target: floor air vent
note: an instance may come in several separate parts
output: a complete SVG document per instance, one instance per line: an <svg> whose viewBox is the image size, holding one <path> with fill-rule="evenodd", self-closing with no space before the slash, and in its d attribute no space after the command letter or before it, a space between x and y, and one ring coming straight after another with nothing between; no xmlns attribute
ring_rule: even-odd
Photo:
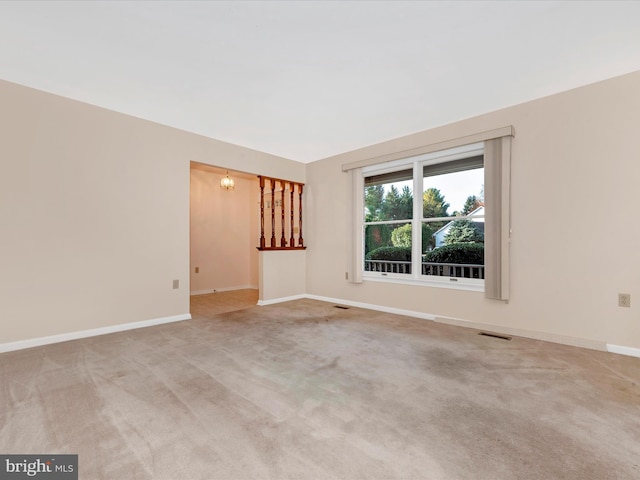
<svg viewBox="0 0 640 480"><path fill-rule="evenodd" d="M339 309L343 309L345 310L350 308L348 307L339 305L335 305L334 307Z"/></svg>
<svg viewBox="0 0 640 480"><path fill-rule="evenodd" d="M481 332L480 331L479 335L484 336L500 339L509 341L510 339L511 341L512 337L498 334L493 333Z"/></svg>

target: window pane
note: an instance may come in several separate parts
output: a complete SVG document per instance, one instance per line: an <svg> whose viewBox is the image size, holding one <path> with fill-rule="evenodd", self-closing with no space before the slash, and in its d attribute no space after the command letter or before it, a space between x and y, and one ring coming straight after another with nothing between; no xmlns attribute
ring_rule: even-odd
<svg viewBox="0 0 640 480"><path fill-rule="evenodd" d="M421 274L426 276L437 277L448 277L463 278L484 279L484 243L455 243L436 248L422 256Z"/></svg>
<svg viewBox="0 0 640 480"><path fill-rule="evenodd" d="M448 222L434 234L434 239L435 247L440 247L444 245L448 245L454 243L484 243L484 217L477 217L473 216L467 219L453 220ZM478 211L483 211L481 207Z"/></svg>
<svg viewBox="0 0 640 480"><path fill-rule="evenodd" d="M411 274L411 261L412 257L411 248L411 242L412 230L411 223L403 224L388 224L366 225L364 230L365 248L365 263L364 267L365 271L370 271L407 274Z"/></svg>
<svg viewBox="0 0 640 480"><path fill-rule="evenodd" d="M365 222L370 222L392 220L403 220L412 218L413 210L413 182L411 178L403 180L399 176L397 181L393 179L380 183L368 184L367 180L374 177L367 177L365 180L365 210L364 214Z"/></svg>
<svg viewBox="0 0 640 480"><path fill-rule="evenodd" d="M484 168L475 168L436 175L428 175L423 178L423 218L431 218L461 215L467 215L483 205Z"/></svg>
<svg viewBox="0 0 640 480"><path fill-rule="evenodd" d="M432 250L438 246L439 246L439 241L442 237L442 230L445 225L450 222L446 221L422 222L422 254Z"/></svg>
<svg viewBox="0 0 640 480"><path fill-rule="evenodd" d="M435 165L425 166L423 170L423 240L421 275L431 277L470 278L484 279L484 169L482 165L482 157L474 157ZM427 218L453 217L449 220L428 221ZM456 218L464 215L466 218Z"/></svg>
<svg viewBox="0 0 640 480"><path fill-rule="evenodd" d="M480 215L472 215L468 218L462 219L452 219L434 232L431 238L428 250L423 250L421 274L431 276L484 279L484 217ZM423 226L431 227L444 222L424 222ZM476 212L482 212L484 207L480 207Z"/></svg>

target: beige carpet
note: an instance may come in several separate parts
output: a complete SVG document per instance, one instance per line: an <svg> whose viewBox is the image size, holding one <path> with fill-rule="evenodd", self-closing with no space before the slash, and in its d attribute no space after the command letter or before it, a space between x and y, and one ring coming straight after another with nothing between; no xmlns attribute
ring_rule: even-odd
<svg viewBox="0 0 640 480"><path fill-rule="evenodd" d="M640 359L517 338L507 341L477 335L476 331L354 308L343 310L318 301L302 300L280 305L257 307L215 316L9 353L0 355L0 453L78 453L81 479L492 479L595 479L640 479Z"/></svg>

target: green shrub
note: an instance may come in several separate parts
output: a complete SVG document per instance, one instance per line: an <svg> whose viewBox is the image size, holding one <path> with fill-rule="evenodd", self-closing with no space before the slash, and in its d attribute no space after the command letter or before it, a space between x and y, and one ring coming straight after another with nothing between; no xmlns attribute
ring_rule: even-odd
<svg viewBox="0 0 640 480"><path fill-rule="evenodd" d="M387 246L378 248L370 252L366 256L367 261L368 260L401 261L411 261L411 247L401 247Z"/></svg>
<svg viewBox="0 0 640 480"><path fill-rule="evenodd" d="M453 243L448 245L444 245L429 252L425 255L425 261L432 263L444 263L463 264L484 265L484 244L480 243Z"/></svg>
<svg viewBox="0 0 640 480"><path fill-rule="evenodd" d="M411 247L412 235L412 224L407 224L399 227L393 230L391 234L391 241L393 246L400 247Z"/></svg>
<svg viewBox="0 0 640 480"><path fill-rule="evenodd" d="M411 247L412 235L412 224L407 224L393 230L391 234L391 241L394 246ZM422 222L422 252L426 252L434 241L433 234L436 231L427 224Z"/></svg>

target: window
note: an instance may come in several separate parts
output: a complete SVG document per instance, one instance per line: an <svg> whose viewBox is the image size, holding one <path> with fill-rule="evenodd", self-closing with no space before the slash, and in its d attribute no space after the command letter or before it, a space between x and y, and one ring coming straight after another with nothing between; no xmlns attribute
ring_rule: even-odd
<svg viewBox="0 0 640 480"><path fill-rule="evenodd" d="M448 287L480 290L484 289L484 232L484 143L479 143L362 168L364 204L361 219L363 243L363 277L368 280L416 282Z"/></svg>
<svg viewBox="0 0 640 480"><path fill-rule="evenodd" d="M514 126L508 125L434 143L419 145L401 151L389 151L377 157L361 158L342 165L342 170L348 173L351 193L351 206L348 210L351 233L348 237L348 249L346 279L353 284L362 284L365 277L369 279L447 285L433 275L422 274L422 224L432 227L441 219L437 217L424 217L419 197L413 200L414 209L410 223L411 227L411 273L365 271L364 267L365 253L364 231L365 227L374 225L374 221L365 219L363 214L365 210L364 199L365 179L373 186L376 181L390 181L390 177L370 178L381 175L412 170L412 191L424 193L425 167L440 164L447 168L452 166L454 161L482 156L484 172L484 211L479 212L484 216L484 293L486 298L508 302L510 294L510 273L509 262L511 235L510 182L512 140L515 135ZM450 285L454 288L470 288L481 290L483 281L479 278L449 277ZM381 225L392 225L393 220L379 220ZM466 220L480 220L481 215L476 212L475 218ZM452 220L446 216L443 220Z"/></svg>
<svg viewBox="0 0 640 480"><path fill-rule="evenodd" d="M402 170L373 174L364 178L364 232L365 252L364 271L379 272L384 275L397 273L403 275L412 274L412 251L411 246L414 203L413 196L413 169ZM373 251L375 259L370 258Z"/></svg>

